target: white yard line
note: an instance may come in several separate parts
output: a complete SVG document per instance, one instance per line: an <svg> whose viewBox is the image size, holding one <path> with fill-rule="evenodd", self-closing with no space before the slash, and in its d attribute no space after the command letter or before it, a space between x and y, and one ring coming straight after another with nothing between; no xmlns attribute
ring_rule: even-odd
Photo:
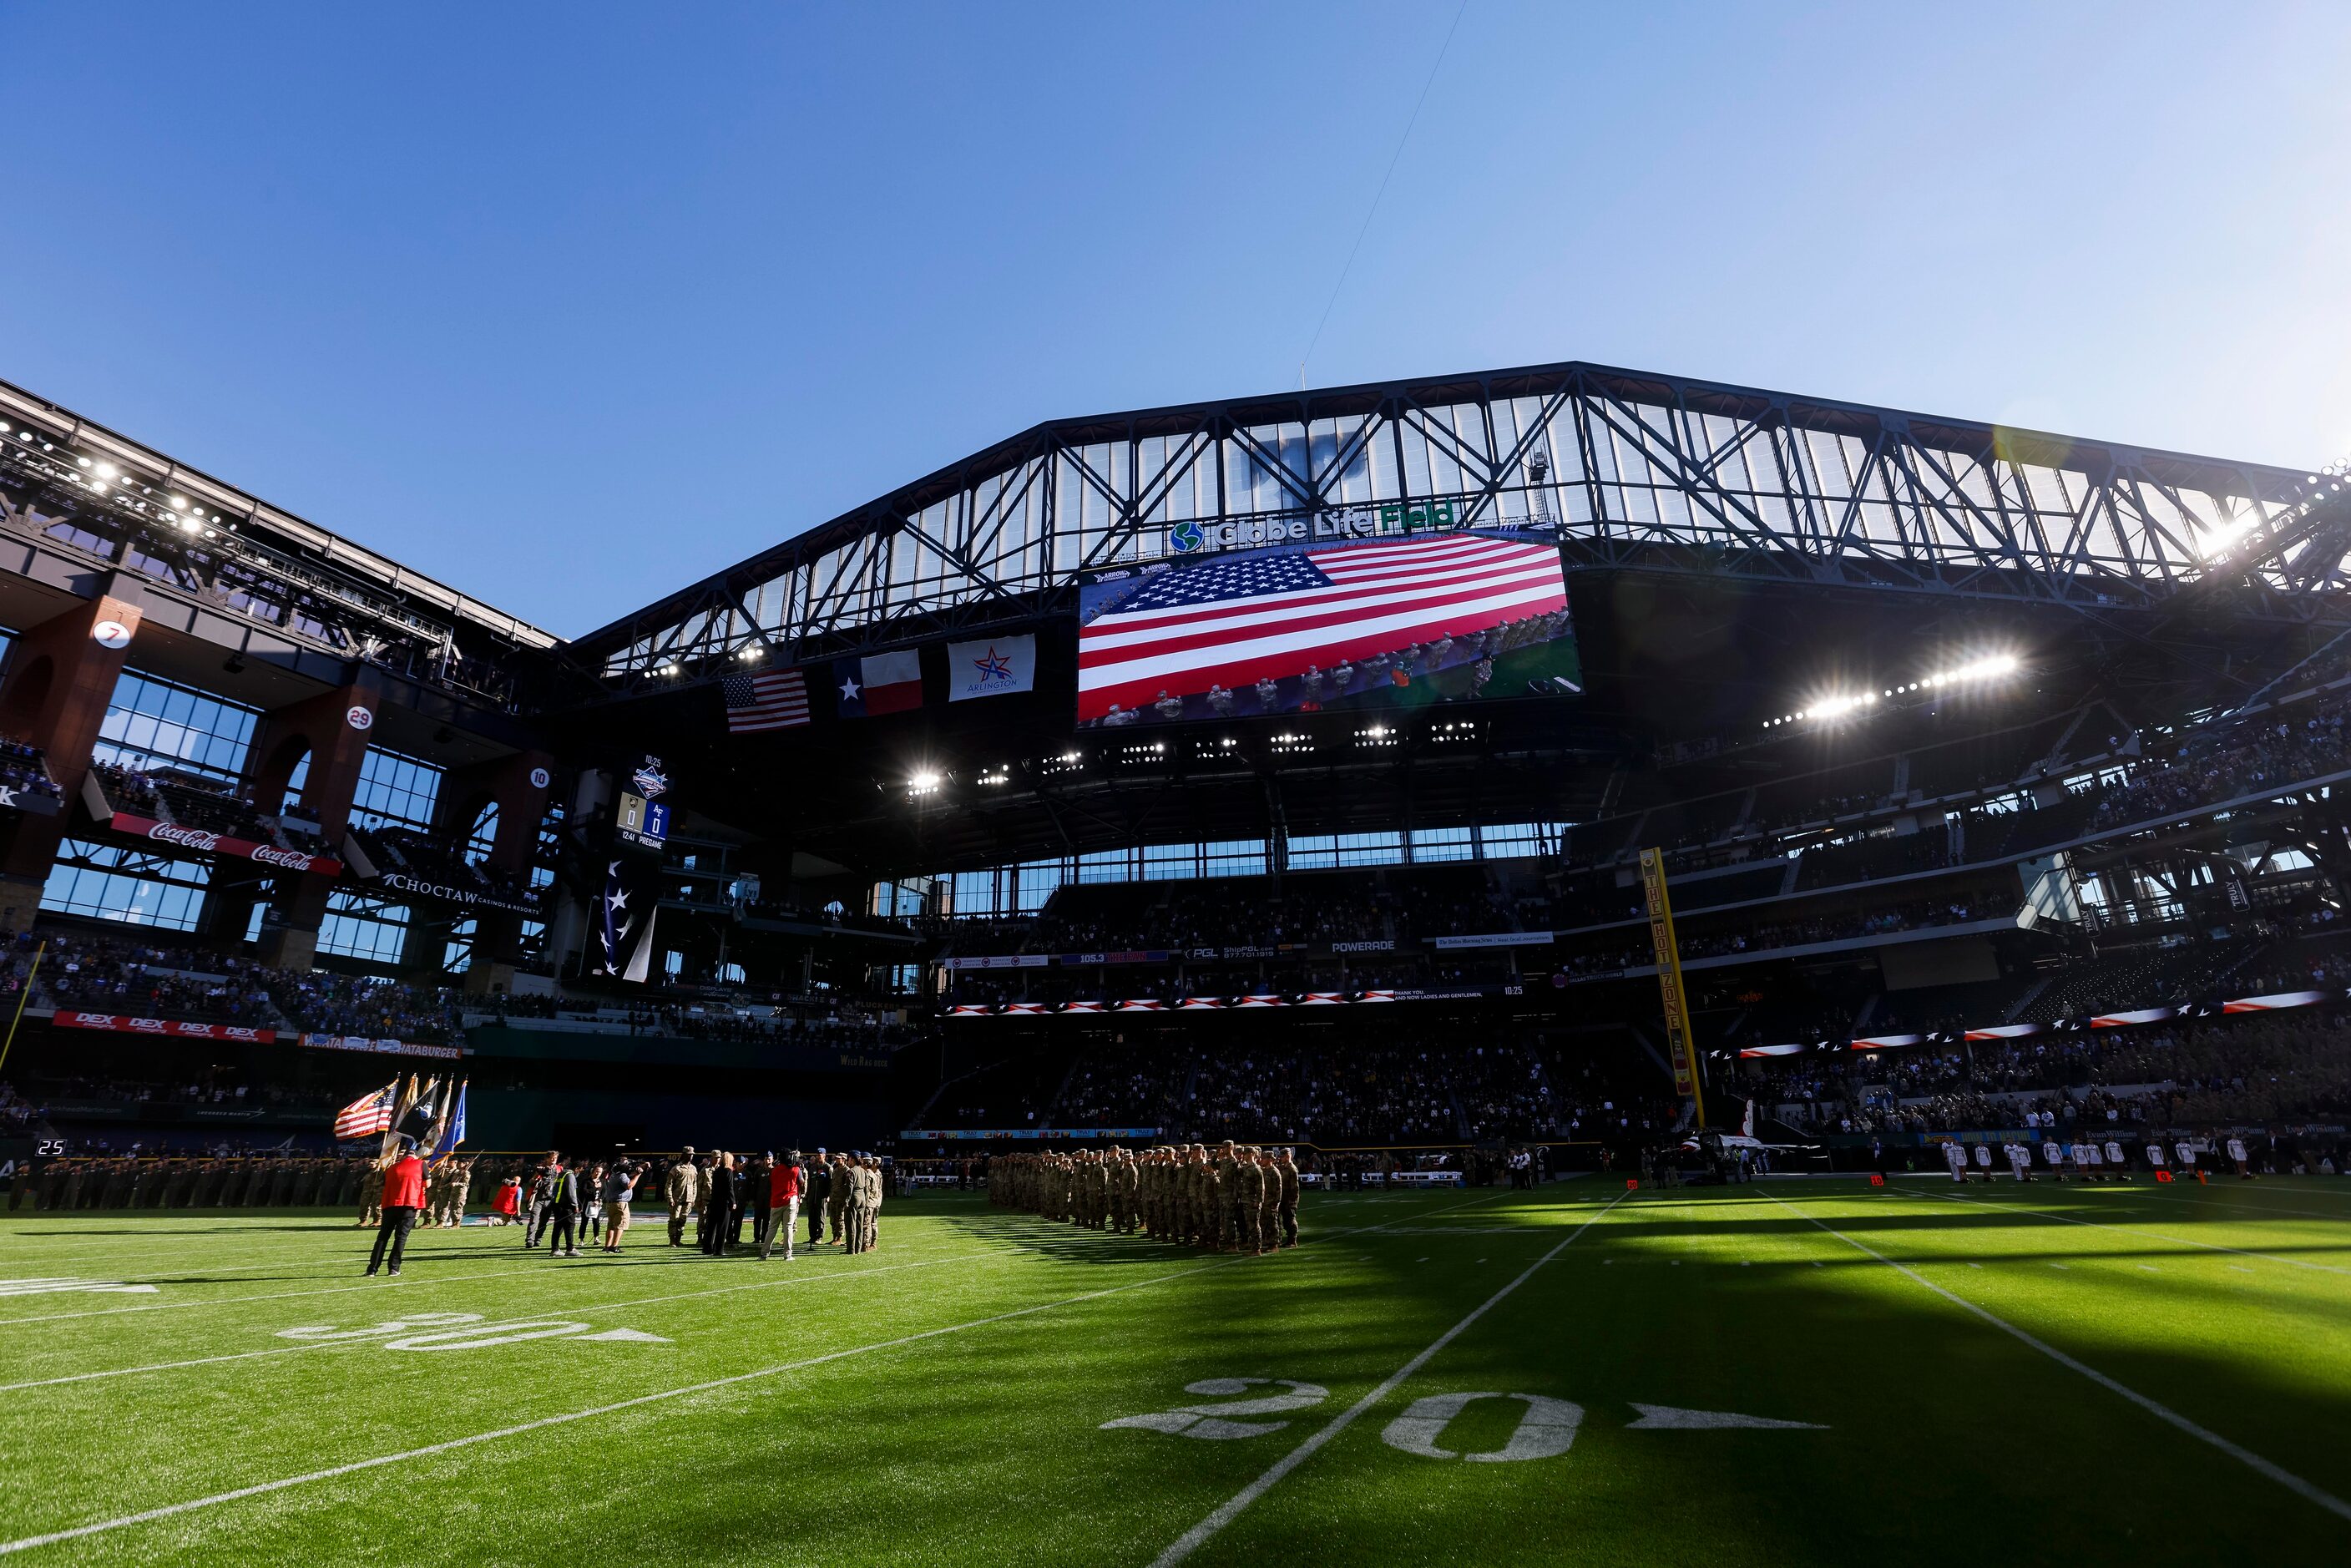
<svg viewBox="0 0 2351 1568"><path fill-rule="evenodd" d="M892 1349L1190 1277L1238 1260L1223 1259L1148 1280L1102 1289L953 1324L580 1410L552 1416L406 1450L319 1469L47 1533L0 1542L0 1555L83 1538L239 1500L632 1409L771 1378L859 1355Z"/></svg>
<svg viewBox="0 0 2351 1568"><path fill-rule="evenodd" d="M809 1272L788 1278L765 1279L729 1286L601 1303L568 1304L534 1315L535 1319L559 1314L608 1312L636 1306L791 1285L808 1285L857 1281L873 1276L984 1258L1003 1260L1009 1255L998 1250L846 1271ZM304 1343L166 1363L80 1373L0 1385L0 1393L71 1384L371 1343L365 1340L338 1340ZM465 1325L486 1330L496 1324Z"/></svg>
<svg viewBox="0 0 2351 1568"><path fill-rule="evenodd" d="M791 1278L754 1281L735 1285L611 1302L558 1306L548 1310L565 1312L609 1311L633 1306L737 1292L777 1285L858 1280L862 1277L983 1258L1006 1259L1006 1253L992 1251L955 1254L949 1257L906 1263L821 1273L813 1271ZM0 1393L286 1354L298 1351L326 1348L350 1341L336 1341L286 1346L90 1372L0 1385ZM369 1288L347 1286L319 1291L285 1292L256 1297L229 1298L233 1301L276 1300ZM1372 1225L1332 1232L1328 1239L1388 1229L1389 1225ZM33 1318L0 1321L33 1322L106 1313L100 1312L55 1314L50 1318ZM537 1271L529 1269L470 1277L477 1281ZM1441 1212L1494 1200L1491 1195L1437 1210ZM664 1268L688 1260L664 1260ZM207 1302L189 1302L177 1305L202 1305ZM1309 1237L1306 1241L1327 1239ZM392 1288L388 1281L381 1288Z"/></svg>
<svg viewBox="0 0 2351 1568"><path fill-rule="evenodd" d="M2177 1182L2149 1188L2141 1196L2164 1202L2184 1201L2228 1207L2251 1214L2260 1214L2280 1218L2282 1223L2292 1223L2282 1217L2294 1215L2336 1221L2351 1220L2351 1208L2325 1209L2298 1207L2267 1201L2240 1202L2190 1186L2184 1188Z"/></svg>
<svg viewBox="0 0 2351 1568"><path fill-rule="evenodd" d="M1829 1235L1892 1269L1907 1278L2065 1367L2132 1403L2177 1429L2205 1443L2335 1515L2351 1521L2351 1504L2255 1453L2196 1423L2166 1406L2122 1384L1977 1304L1959 1295L1793 1205L1772 1198Z"/></svg>
<svg viewBox="0 0 2351 1568"><path fill-rule="evenodd" d="M2185 1245L2212 1251L2247 1257L2338 1275L2351 1275L2351 1270L2171 1236L2136 1227L2084 1219L2049 1210L1963 1197L1949 1193L1933 1193L1934 1197L1986 1209L2145 1237L2175 1245Z"/></svg>
<svg viewBox="0 0 2351 1568"><path fill-rule="evenodd" d="M1217 1534L1257 1500L1419 1370L1426 1364L1573 1242L1629 1194L1629 1190L1612 1198L1551 1249L1363 1397L1285 1455L1259 1477L1178 1538L1155 1559L1153 1568L1173 1568Z"/></svg>
<svg viewBox="0 0 2351 1568"><path fill-rule="evenodd" d="M136 1312L192 1309L358 1291L399 1291L413 1293L427 1289L549 1271L543 1260L525 1268L467 1275L418 1280L384 1279L311 1290L149 1303L136 1306L24 1317L0 1319L0 1326L52 1322ZM627 1267L680 1267L712 1261L698 1254L653 1264L633 1264ZM588 1259L580 1260L581 1265L591 1267Z"/></svg>
<svg viewBox="0 0 2351 1568"><path fill-rule="evenodd" d="M761 1380L869 1353L891 1349L1186 1278L1243 1261L1237 1258L1222 1258L1147 1280L1102 1289L943 1327L596 1406L554 1416L389 1455L357 1461L43 1534L0 1542L1 1555L95 1535L196 1511L618 1412ZM1378 1230L1380 1226L1365 1226L1335 1232L1333 1237ZM1489 1201L1499 1194L1449 1206L1438 1212Z"/></svg>

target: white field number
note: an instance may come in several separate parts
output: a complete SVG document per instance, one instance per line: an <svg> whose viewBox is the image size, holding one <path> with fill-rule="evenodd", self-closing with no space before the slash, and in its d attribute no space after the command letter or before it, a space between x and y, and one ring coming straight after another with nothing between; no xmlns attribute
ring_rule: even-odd
<svg viewBox="0 0 2351 1568"><path fill-rule="evenodd" d="M555 1320L485 1322L481 1313L419 1313L366 1327L307 1326L277 1331L277 1337L310 1343L375 1342L389 1351L434 1352L482 1349L534 1340L582 1338L612 1343L668 1343L652 1335L622 1329L591 1335L589 1323Z"/></svg>
<svg viewBox="0 0 2351 1568"><path fill-rule="evenodd" d="M1416 1400L1382 1430L1383 1441L1398 1451L1430 1459L1496 1463L1553 1458L1569 1452L1584 1420L1583 1406L1563 1399L1530 1394L1481 1391L1429 1395ZM1273 1415L1310 1408L1328 1399L1328 1390L1318 1385L1290 1379L1210 1378L1186 1385L1185 1393L1225 1398L1102 1422L1102 1429L1136 1428L1206 1440L1244 1439L1283 1429L1289 1421L1238 1421L1233 1416ZM1447 1427L1473 1405L1485 1400L1517 1400L1523 1406L1510 1437L1500 1448L1466 1454L1440 1444ZM1627 1425L1634 1430L1821 1429L1809 1423L1635 1403L1638 1418ZM1260 1387L1289 1391L1239 1398Z"/></svg>

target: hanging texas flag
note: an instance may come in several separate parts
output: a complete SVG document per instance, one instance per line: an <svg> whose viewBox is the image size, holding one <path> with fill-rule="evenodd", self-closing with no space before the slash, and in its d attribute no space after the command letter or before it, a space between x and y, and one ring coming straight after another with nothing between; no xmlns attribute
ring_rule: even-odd
<svg viewBox="0 0 2351 1568"><path fill-rule="evenodd" d="M870 716L919 708L923 703L919 654L915 649L835 661L832 664L839 717Z"/></svg>
<svg viewBox="0 0 2351 1568"><path fill-rule="evenodd" d="M1034 686L1036 651L1033 634L947 644L948 701L955 702L998 695L1030 692Z"/></svg>

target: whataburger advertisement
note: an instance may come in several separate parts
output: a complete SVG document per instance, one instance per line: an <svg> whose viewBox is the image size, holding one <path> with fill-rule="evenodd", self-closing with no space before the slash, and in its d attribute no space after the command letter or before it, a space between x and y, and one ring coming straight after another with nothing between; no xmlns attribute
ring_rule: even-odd
<svg viewBox="0 0 2351 1568"><path fill-rule="evenodd" d="M1577 692L1582 680L1557 546L1547 536L1464 530L1354 542L1289 545L1105 574L1081 590L1078 721L1103 727Z"/></svg>

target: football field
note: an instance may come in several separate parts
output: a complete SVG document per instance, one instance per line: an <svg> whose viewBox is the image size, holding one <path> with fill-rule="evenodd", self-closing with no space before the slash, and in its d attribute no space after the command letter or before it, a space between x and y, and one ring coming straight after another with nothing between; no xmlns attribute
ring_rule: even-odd
<svg viewBox="0 0 2351 1568"><path fill-rule="evenodd" d="M418 1232L402 1279L361 1279L369 1234L336 1216L79 1212L0 1222L0 1552L26 1563L1874 1563L1949 1556L2002 1563L2336 1561L2351 1530L2351 1186L2325 1179L2093 1187L1789 1179L1727 1189L1629 1192L1591 1176L1537 1190L1306 1195L1302 1246L1262 1260L1206 1256L992 1209L977 1196L893 1200L874 1253L708 1260L642 1222L621 1258L555 1261L505 1228Z"/></svg>

